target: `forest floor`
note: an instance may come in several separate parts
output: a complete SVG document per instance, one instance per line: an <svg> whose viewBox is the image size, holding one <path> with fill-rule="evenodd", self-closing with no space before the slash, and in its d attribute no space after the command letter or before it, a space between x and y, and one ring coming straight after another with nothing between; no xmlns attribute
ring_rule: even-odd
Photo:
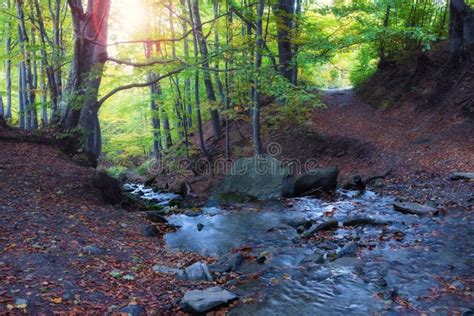
<svg viewBox="0 0 474 316"><path fill-rule="evenodd" d="M18 141L18 136L28 136L19 130L0 127L0 314L33 314L58 312L96 315L117 311L128 305L138 304L151 313L170 313L179 308L178 301L187 289L209 286L204 282L179 281L170 275L156 273L151 269L155 263L175 267L185 267L198 260L209 260L195 254L183 253L173 253L165 249L162 236L149 238L144 235L144 228L151 223L137 213L132 213L104 204L100 192L92 185L96 170L79 166L57 149L49 145ZM157 226L161 230L167 230L164 226Z"/></svg>

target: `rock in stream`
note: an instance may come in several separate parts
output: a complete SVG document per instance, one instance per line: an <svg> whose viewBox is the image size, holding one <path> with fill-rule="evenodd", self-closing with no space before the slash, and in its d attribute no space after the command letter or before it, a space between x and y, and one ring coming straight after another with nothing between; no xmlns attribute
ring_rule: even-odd
<svg viewBox="0 0 474 316"><path fill-rule="evenodd" d="M412 214L421 216L426 215L434 215L437 211L436 209L427 205L424 205L416 203L411 203L407 202L409 203L394 203L393 206L396 211L406 214Z"/></svg>
<svg viewBox="0 0 474 316"><path fill-rule="evenodd" d="M193 290L186 292L184 296L181 301L181 305L184 310L188 312L195 313L204 313L221 306L226 304L234 300L239 299L237 295L221 287L217 286L202 290Z"/></svg>

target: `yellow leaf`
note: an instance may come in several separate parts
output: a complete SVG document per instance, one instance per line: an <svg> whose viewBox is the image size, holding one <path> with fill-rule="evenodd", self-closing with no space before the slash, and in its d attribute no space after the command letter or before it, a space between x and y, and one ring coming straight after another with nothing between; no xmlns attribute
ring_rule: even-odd
<svg viewBox="0 0 474 316"><path fill-rule="evenodd" d="M57 298L52 298L51 301L56 304L58 304L62 303L62 298L60 297L55 297Z"/></svg>
<svg viewBox="0 0 474 316"><path fill-rule="evenodd" d="M17 304L14 306L18 309L26 309L27 308L27 304Z"/></svg>

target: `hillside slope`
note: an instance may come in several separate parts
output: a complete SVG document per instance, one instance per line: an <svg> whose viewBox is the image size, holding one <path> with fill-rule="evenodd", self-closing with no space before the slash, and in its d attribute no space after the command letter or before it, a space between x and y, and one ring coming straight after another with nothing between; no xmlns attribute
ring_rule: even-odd
<svg viewBox="0 0 474 316"><path fill-rule="evenodd" d="M157 237L147 237L143 231L151 224L140 212L130 212L105 204L99 191L93 184L96 171L76 164L57 148L39 140L26 132L8 127L0 122L0 315L41 314L108 314L133 302L154 313L176 313L179 308L176 300L187 289L202 285L185 281L176 281L173 276L154 272L151 267L156 264L173 266L190 264L198 260L206 260L197 255L186 253L173 253L165 248L162 234L167 228L161 224L156 225L162 233Z"/></svg>
<svg viewBox="0 0 474 316"><path fill-rule="evenodd" d="M467 61L457 64L450 62L446 42L436 44L434 49L428 52L417 52L399 61L390 61L380 68L370 80L357 91L358 96L363 100L373 106L385 108L402 108L411 107L421 111L446 111L451 113L453 118L465 118L474 119L474 61Z"/></svg>

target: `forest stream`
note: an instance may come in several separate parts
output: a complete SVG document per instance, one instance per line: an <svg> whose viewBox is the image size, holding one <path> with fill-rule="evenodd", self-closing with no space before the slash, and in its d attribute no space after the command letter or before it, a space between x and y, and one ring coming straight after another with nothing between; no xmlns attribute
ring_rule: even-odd
<svg viewBox="0 0 474 316"><path fill-rule="evenodd" d="M241 204L227 207L205 207L199 210L169 215L169 223L178 227L177 231L165 235L166 246L174 251L187 251L217 258L231 257L233 253L243 253L246 259L237 269L240 277L225 284L241 297L239 303L229 311L231 315L324 314L377 314L386 312L427 311L431 313L446 313L449 306L458 306L459 310L468 313L474 309L474 302L461 300L449 290L466 288L462 280L471 275L474 257L474 234L472 213L451 209L447 213L430 216L403 214L394 210L395 198L370 192L340 191L332 202L311 198L298 198L275 202ZM307 232L320 223L335 221L337 225L336 229L320 232L316 238L302 238ZM171 197L154 193L161 204ZM306 225L307 231L300 231Z"/></svg>
<svg viewBox="0 0 474 316"><path fill-rule="evenodd" d="M474 316L474 20L474 0L377 1L363 0L186 1L108 0L2 0L0 10L0 315L292 315L431 315Z"/></svg>

